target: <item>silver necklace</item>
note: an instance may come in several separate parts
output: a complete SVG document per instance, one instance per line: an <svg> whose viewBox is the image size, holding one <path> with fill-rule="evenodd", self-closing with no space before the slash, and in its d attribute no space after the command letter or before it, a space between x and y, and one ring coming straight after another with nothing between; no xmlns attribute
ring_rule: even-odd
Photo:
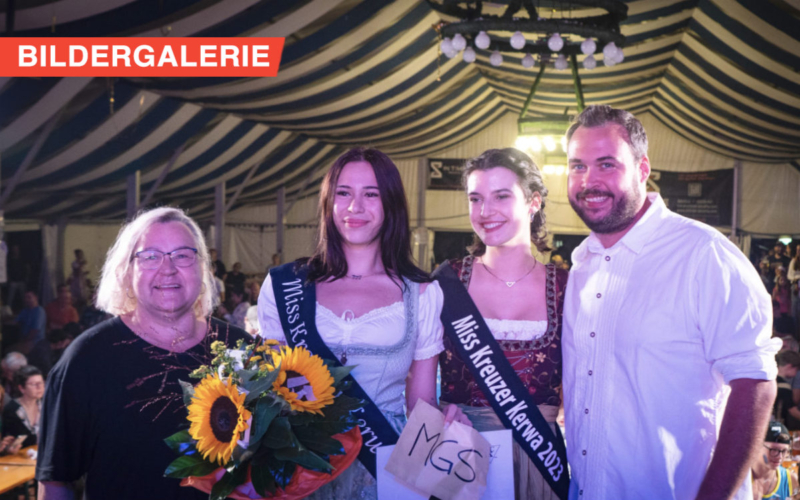
<svg viewBox="0 0 800 500"><path fill-rule="evenodd" d="M382 275L386 273L384 272L373 272L375 273L365 274L360 275L354 274L346 275L346 277L355 280L361 280L362 278L369 277L377 275Z"/></svg>
<svg viewBox="0 0 800 500"><path fill-rule="evenodd" d="M513 281L508 281L504 280L493 273L483 261L481 261L481 264L484 268L489 274L505 284L510 288L523 279L529 275L535 269L538 262L537 260L534 260L534 265L521 277Z"/></svg>

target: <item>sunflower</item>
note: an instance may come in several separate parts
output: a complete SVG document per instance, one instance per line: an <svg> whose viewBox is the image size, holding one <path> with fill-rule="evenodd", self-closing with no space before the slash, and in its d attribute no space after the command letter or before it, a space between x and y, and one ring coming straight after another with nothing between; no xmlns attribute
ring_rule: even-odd
<svg viewBox="0 0 800 500"><path fill-rule="evenodd" d="M273 385L274 390L282 395L290 405L293 410L309 412L324 415L321 409L333 403L334 395L333 378L319 356L313 355L303 347L290 348L284 346L274 361L274 366L280 366L280 372L277 379Z"/></svg>
<svg viewBox="0 0 800 500"><path fill-rule="evenodd" d="M189 414L188 419L191 423L189 431L191 437L197 441L197 448L203 457L224 466L230 458L241 433L247 429L247 422L252 415L244 406L245 394L239 394L236 385L231 383L230 376L227 383L215 375L209 375L196 386L192 402L188 407Z"/></svg>

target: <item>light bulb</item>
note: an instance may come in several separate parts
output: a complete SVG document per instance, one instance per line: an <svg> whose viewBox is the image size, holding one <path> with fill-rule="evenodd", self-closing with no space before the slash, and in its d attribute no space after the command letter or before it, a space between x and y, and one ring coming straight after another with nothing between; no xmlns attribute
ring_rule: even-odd
<svg viewBox="0 0 800 500"><path fill-rule="evenodd" d="M478 35L476 36L475 41L475 46L478 48L483 50L488 49L491 43L491 39L490 38L485 31L480 31Z"/></svg>
<svg viewBox="0 0 800 500"><path fill-rule="evenodd" d="M567 69L568 65L566 58L563 53L559 55L555 62L555 68L558 70L563 70Z"/></svg>
<svg viewBox="0 0 800 500"><path fill-rule="evenodd" d="M542 150L542 144L538 137L532 137L530 147L531 150L538 153Z"/></svg>
<svg viewBox="0 0 800 500"><path fill-rule="evenodd" d="M597 65L597 62L593 55L589 55L583 60L583 65L585 69L590 70L595 69Z"/></svg>
<svg viewBox="0 0 800 500"><path fill-rule="evenodd" d="M605 66L610 67L614 66L617 64L614 58L604 57L604 62Z"/></svg>
<svg viewBox="0 0 800 500"><path fill-rule="evenodd" d="M605 59L614 58L615 55L617 50L617 47L614 42L609 42L611 43L606 44L603 50L604 57Z"/></svg>
<svg viewBox="0 0 800 500"><path fill-rule="evenodd" d="M563 48L564 44L564 40L560 37L559 33L554 33L548 40L547 44L550 49L554 52L558 52Z"/></svg>
<svg viewBox="0 0 800 500"><path fill-rule="evenodd" d="M555 150L556 146L555 139L551 136L545 136L542 141L547 151L551 152Z"/></svg>
<svg viewBox="0 0 800 500"><path fill-rule="evenodd" d="M463 52L462 54L462 58L465 63L470 63L474 62L476 58L476 54L473 48L472 47L467 47Z"/></svg>
<svg viewBox="0 0 800 500"><path fill-rule="evenodd" d="M595 53L596 49L596 45L595 41L591 38L586 38L581 44L581 50L584 55L591 55Z"/></svg>
<svg viewBox="0 0 800 500"><path fill-rule="evenodd" d="M443 52L444 55L449 59L453 59L458 53L457 51L451 48L452 49L448 52Z"/></svg>
<svg viewBox="0 0 800 500"><path fill-rule="evenodd" d="M453 50L452 40L450 38L446 37L441 41L440 46L442 53L446 54L452 52Z"/></svg>
<svg viewBox="0 0 800 500"><path fill-rule="evenodd" d="M490 58L490 62L492 66L498 67L502 64L503 60L502 54L498 51L494 51L491 55Z"/></svg>
<svg viewBox="0 0 800 500"><path fill-rule="evenodd" d="M456 51L460 51L466 49L466 39L459 33L454 35L452 42L452 46Z"/></svg>
<svg viewBox="0 0 800 500"><path fill-rule="evenodd" d="M535 65L535 61L533 57L529 54L527 54L522 58L521 63L523 67L528 69L533 67Z"/></svg>
<svg viewBox="0 0 800 500"><path fill-rule="evenodd" d="M563 136L561 136L561 147L563 152L566 153L567 153L567 140L565 135Z"/></svg>
<svg viewBox="0 0 800 500"><path fill-rule="evenodd" d="M623 62L625 57L622 48L618 47L615 53L613 58L616 64Z"/></svg>
<svg viewBox="0 0 800 500"><path fill-rule="evenodd" d="M510 39L510 44L514 49L519 50L523 48L526 44L526 40L523 34L519 30L512 35Z"/></svg>

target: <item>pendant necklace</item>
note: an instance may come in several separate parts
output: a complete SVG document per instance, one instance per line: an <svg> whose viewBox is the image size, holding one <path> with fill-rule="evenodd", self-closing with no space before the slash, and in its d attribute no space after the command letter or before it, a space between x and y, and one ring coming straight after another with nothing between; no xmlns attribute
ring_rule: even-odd
<svg viewBox="0 0 800 500"><path fill-rule="evenodd" d="M481 261L481 264L484 268L489 274L505 284L510 288L523 279L529 275L535 268L539 261L535 260L533 266L521 277L513 281L507 281L502 279L493 273L483 261Z"/></svg>

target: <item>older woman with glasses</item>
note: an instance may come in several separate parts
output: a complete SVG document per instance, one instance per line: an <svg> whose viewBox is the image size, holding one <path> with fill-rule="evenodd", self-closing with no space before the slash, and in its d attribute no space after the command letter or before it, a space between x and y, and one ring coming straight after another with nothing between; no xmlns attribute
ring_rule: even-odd
<svg viewBox="0 0 800 500"><path fill-rule="evenodd" d="M176 457L163 440L187 425L179 380L188 381L190 372L209 360L211 341L220 340L232 346L236 341L247 337L243 331L209 317L214 305L214 287L207 249L198 225L180 210L172 208L158 208L142 214L122 229L106 260L98 290L97 307L116 316L88 330L73 343L50 373L44 401L36 477L40 482L40 499L73 498L70 482L86 476L85 499L138 499L147 498L200 499L208 496L192 488L181 488L178 480L163 477L166 467Z"/></svg>

